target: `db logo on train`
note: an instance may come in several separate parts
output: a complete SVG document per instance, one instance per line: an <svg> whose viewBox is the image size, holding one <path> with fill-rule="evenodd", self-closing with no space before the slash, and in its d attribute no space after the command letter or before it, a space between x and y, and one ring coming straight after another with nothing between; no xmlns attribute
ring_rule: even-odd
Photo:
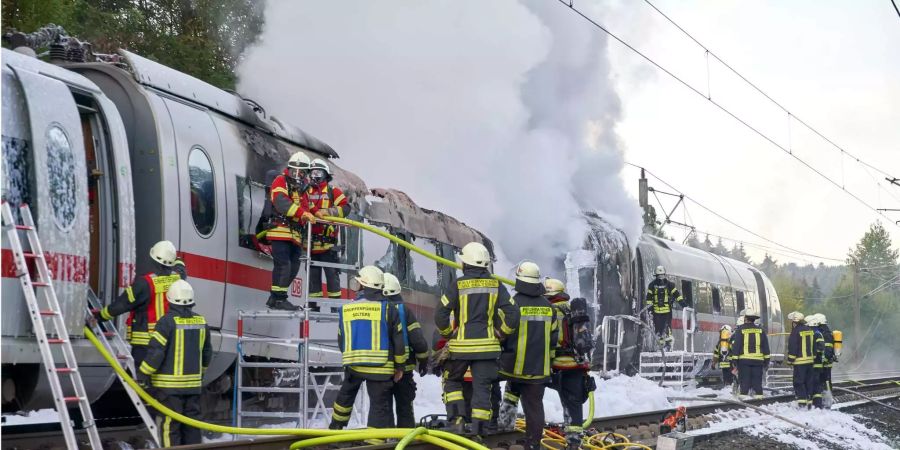
<svg viewBox="0 0 900 450"><path fill-rule="evenodd" d="M291 284L290 291L290 295L294 297L298 297L298 298L302 297L302 278L295 278Z"/></svg>

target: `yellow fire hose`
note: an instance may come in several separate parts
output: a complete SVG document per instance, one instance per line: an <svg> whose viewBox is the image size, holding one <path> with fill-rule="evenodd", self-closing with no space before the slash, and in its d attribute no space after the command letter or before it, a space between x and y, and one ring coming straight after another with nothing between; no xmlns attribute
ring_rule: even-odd
<svg viewBox="0 0 900 450"><path fill-rule="evenodd" d="M208 423L182 415L166 407L141 388L119 364L113 356L108 353L88 326L83 328L84 334L113 369L146 403L165 415L183 424L196 428L213 432L233 434L254 435L259 435L319 437L338 437L347 439L336 439L335 442L344 441L360 441L368 439L390 439L403 438L415 431L414 429L397 428L389 429L334 430L316 429L282 428L261 429L255 428L242 428ZM451 433L435 430L427 430L422 434L418 434L413 437L451 450L488 450L488 448L468 439Z"/></svg>

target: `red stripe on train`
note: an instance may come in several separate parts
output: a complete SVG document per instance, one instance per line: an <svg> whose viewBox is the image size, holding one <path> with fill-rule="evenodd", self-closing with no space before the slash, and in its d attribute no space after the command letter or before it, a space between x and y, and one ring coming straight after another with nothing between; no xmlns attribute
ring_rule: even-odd
<svg viewBox="0 0 900 450"><path fill-rule="evenodd" d="M86 257L81 256L50 252L45 252L45 257L53 280L66 282L81 283L86 283L88 278L88 262ZM2 264L0 264L0 273L2 277L11 278L17 278L17 271L12 250L10 249L2 249ZM34 279L36 276L36 271L32 262L28 262L28 268Z"/></svg>

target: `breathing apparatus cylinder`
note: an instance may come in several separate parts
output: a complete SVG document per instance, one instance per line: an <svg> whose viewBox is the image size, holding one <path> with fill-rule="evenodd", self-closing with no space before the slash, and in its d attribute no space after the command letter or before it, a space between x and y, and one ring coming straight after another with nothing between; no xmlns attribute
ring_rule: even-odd
<svg viewBox="0 0 900 450"><path fill-rule="evenodd" d="M833 337L833 346L834 352L836 356L840 356L842 352L842 346L843 342L842 337L842 331L838 330L834 330L832 333Z"/></svg>
<svg viewBox="0 0 900 450"><path fill-rule="evenodd" d="M730 343L731 331L726 328L720 329L720 352L723 356L729 353L730 349Z"/></svg>

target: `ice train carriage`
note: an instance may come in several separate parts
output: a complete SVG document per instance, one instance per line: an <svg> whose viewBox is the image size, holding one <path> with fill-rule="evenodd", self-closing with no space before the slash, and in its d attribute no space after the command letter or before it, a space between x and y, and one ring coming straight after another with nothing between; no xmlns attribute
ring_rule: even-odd
<svg viewBox="0 0 900 450"><path fill-rule="evenodd" d="M68 63L61 67L3 49L3 196L13 204L28 202L33 208L90 398L95 400L113 385L113 375L81 333L83 313L88 287L106 302L149 268L148 248L159 239L173 240L184 259L198 299L196 308L210 322L215 356L204 381L212 400L231 386L231 368L236 355L236 327L238 310L262 310L271 282L271 259L248 241L265 202L265 172L282 167L291 153L302 150L314 157L337 158L336 152L326 144L264 112L260 105L124 50L120 63ZM356 216L450 259L456 250L471 240L491 244L481 233L442 213L420 208L399 190L369 190L361 179L333 164L336 184L347 193ZM39 368L39 355L4 235L2 292L3 410L32 409L50 404L48 384ZM455 272L376 236L344 228L341 237L347 263L377 263L398 276L429 337L433 329L432 312L444 287L455 279ZM278 344L275 338L296 336L297 326L257 320L243 331L273 338L273 342L245 348L243 353L262 358L297 360L296 346ZM324 343L315 348L312 357L324 364L340 361L336 346ZM313 339L335 339L335 324L322 324L311 329ZM352 295L344 275L341 286L345 297Z"/></svg>
<svg viewBox="0 0 900 450"><path fill-rule="evenodd" d="M585 250L568 253L566 262L568 287L572 293L585 297L596 307L593 320L598 333L598 347L592 362L599 370L603 363L601 323L606 315L635 315L644 308L646 287L653 278L655 268L659 265L665 266L669 277L683 294L687 304L696 310L696 332L694 336L694 351L698 353L711 353L718 340L720 327L725 324L734 326L739 312L746 307L755 306L760 312L762 325L770 334L783 332L782 312L777 295L771 282L763 273L749 264L646 234L640 236L633 258L625 235L600 217L590 214L585 217L591 228ZM621 346L621 370L630 374L638 373L640 351L655 351L649 330L627 320L622 323L626 331ZM682 309L676 308L673 312L674 350L683 350ZM770 341L772 353L784 354L784 339L772 337ZM609 350L606 370L614 370L615 351Z"/></svg>

